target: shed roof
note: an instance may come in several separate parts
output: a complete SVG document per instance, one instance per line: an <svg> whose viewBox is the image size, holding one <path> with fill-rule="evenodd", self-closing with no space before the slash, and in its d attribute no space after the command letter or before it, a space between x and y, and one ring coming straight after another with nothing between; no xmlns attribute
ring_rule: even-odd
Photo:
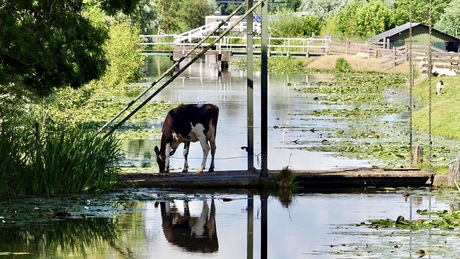
<svg viewBox="0 0 460 259"><path fill-rule="evenodd" d="M410 26L410 22L408 22L404 24L376 35L369 39L369 41L379 41L384 40L389 37L396 35L407 30L409 30ZM432 31L434 31L438 33L443 34L454 39L459 40L459 39L453 36L432 28ZM425 24L413 22L412 24L412 28L419 26L422 26L427 28L428 30L428 26L424 25Z"/></svg>

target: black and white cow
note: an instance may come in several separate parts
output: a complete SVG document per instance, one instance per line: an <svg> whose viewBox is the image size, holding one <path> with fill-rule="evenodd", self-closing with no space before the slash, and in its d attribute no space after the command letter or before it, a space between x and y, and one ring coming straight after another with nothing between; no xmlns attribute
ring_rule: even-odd
<svg viewBox="0 0 460 259"><path fill-rule="evenodd" d="M169 111L164 121L162 130L161 147L155 146L155 151L160 172L169 173L170 157L174 153L180 144L184 142L184 150L183 152L185 160L183 170L183 172L188 172L188 162L187 160L190 142L194 142L199 141L203 151L203 158L201 166L198 170L198 173L202 173L205 167L208 154L211 150L211 163L209 168L209 172L214 172L214 160L216 148L215 139L219 112L219 108L215 105L211 104L189 104L185 105L181 105Z"/></svg>

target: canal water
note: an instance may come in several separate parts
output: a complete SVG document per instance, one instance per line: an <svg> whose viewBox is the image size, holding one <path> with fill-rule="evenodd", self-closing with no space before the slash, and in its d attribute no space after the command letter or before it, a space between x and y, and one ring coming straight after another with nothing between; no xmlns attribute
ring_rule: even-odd
<svg viewBox="0 0 460 259"><path fill-rule="evenodd" d="M460 253L457 229L442 229L429 225L437 218L436 214L421 213L458 210L458 195L452 193L446 197L443 193L425 189L410 189L408 197L404 189L379 189L369 188L348 190L312 190L285 196L261 194L252 190L196 190L128 189L115 193L92 195L74 195L62 197L26 197L0 202L0 258L230 258L456 258ZM269 79L269 153L268 165L271 170L288 166L293 169L327 169L371 166L371 162L337 157L330 153L308 151L297 143L322 143L326 130L342 127L334 120L320 120L305 115L304 110L318 108L319 104L311 101L312 97L293 90L298 82L311 82L330 79L330 75L289 74L270 74ZM246 76L244 71L234 70L219 72L214 63L197 62L153 100L177 103L215 103L221 108L217 136L217 151L216 170L247 169L246 152L240 148L246 145ZM147 164L147 171L156 171L151 153L158 140L157 136L150 139L126 141L123 147L131 160ZM388 228L371 227L370 220L396 220L400 215L409 220L425 220L430 227L415 229L392 226ZM260 75L256 74L254 84L255 144L256 154L260 153ZM150 78L137 84L149 85L154 78L168 68L164 59L145 64ZM190 156L191 171L199 166L202 152L198 144L193 144ZM174 169L180 170L182 159L179 151L172 161ZM148 126L161 129L161 121L146 121ZM259 167L257 157L254 164Z"/></svg>
<svg viewBox="0 0 460 259"><path fill-rule="evenodd" d="M281 169L287 166L292 169L318 170L344 168L371 167L371 162L340 157L330 152L311 152L297 143L308 141L310 145L320 145L326 137L324 129L331 130L341 126L334 120L315 118L311 115L302 115L305 111L318 109L321 105L314 101L312 96L295 91L295 85L319 81L327 81L332 79L331 74L313 74L297 73L293 74L270 74L268 80L268 169ZM153 100L174 103L213 103L220 107L217 135L216 170L247 170L247 154L243 147L247 146L247 83L246 72L232 67L227 71L219 71L217 63L205 60L198 60L175 80L156 96ZM141 161L143 169L154 171L158 170L152 154L154 146L159 144L159 135L151 139L133 140L125 142L124 149L127 155L132 161L131 166L139 166L135 161ZM261 94L260 79L260 73L256 71L254 81L254 167L260 168L260 147L261 139L260 98ZM167 57L149 57L144 69L149 78L145 81L133 85L147 87L161 74L172 64ZM189 159L190 171L197 170L201 162L202 152L199 143L191 144ZM182 152L176 152L171 161L172 170L182 171L183 160ZM161 130L161 121L150 121L145 124Z"/></svg>
<svg viewBox="0 0 460 259"><path fill-rule="evenodd" d="M192 193L151 189L135 189L104 195L43 198L29 198L0 203L0 258L226 258L418 258L425 254L427 258L456 258L460 252L457 231L453 229L428 228L415 230L393 227L387 228L369 227L372 219L396 219L401 216L408 220L435 220L437 215L420 215L420 211L437 211L448 210L455 204L425 189L409 190L411 196L405 197L402 189L392 189L326 190L296 194L288 199L282 199L274 195L254 194L247 190Z"/></svg>

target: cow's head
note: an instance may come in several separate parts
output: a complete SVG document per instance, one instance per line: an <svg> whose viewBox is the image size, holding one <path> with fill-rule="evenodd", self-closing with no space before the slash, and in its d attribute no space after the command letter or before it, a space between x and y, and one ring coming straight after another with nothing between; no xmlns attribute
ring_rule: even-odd
<svg viewBox="0 0 460 259"><path fill-rule="evenodd" d="M159 167L159 171L160 173L165 171L165 156L161 154L159 149L158 146L155 146L154 150L156 154L156 160Z"/></svg>

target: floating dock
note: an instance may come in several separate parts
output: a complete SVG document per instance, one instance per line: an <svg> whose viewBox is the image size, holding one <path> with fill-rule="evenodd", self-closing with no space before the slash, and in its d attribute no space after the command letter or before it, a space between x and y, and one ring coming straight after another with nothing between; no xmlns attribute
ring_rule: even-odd
<svg viewBox="0 0 460 259"><path fill-rule="evenodd" d="M321 171L291 170L295 175L295 182L299 187L312 188L334 188L380 187L415 187L430 186L433 184L435 175L431 172L423 171L419 169L381 169L365 168L363 169L349 169L327 170ZM134 187L165 188L255 188L263 186L271 182L274 178L282 170L269 170L269 177L261 177L259 171L223 171L210 173L206 172L201 174L193 173L172 172L167 174L159 173L127 173L119 174L119 179L129 186Z"/></svg>

